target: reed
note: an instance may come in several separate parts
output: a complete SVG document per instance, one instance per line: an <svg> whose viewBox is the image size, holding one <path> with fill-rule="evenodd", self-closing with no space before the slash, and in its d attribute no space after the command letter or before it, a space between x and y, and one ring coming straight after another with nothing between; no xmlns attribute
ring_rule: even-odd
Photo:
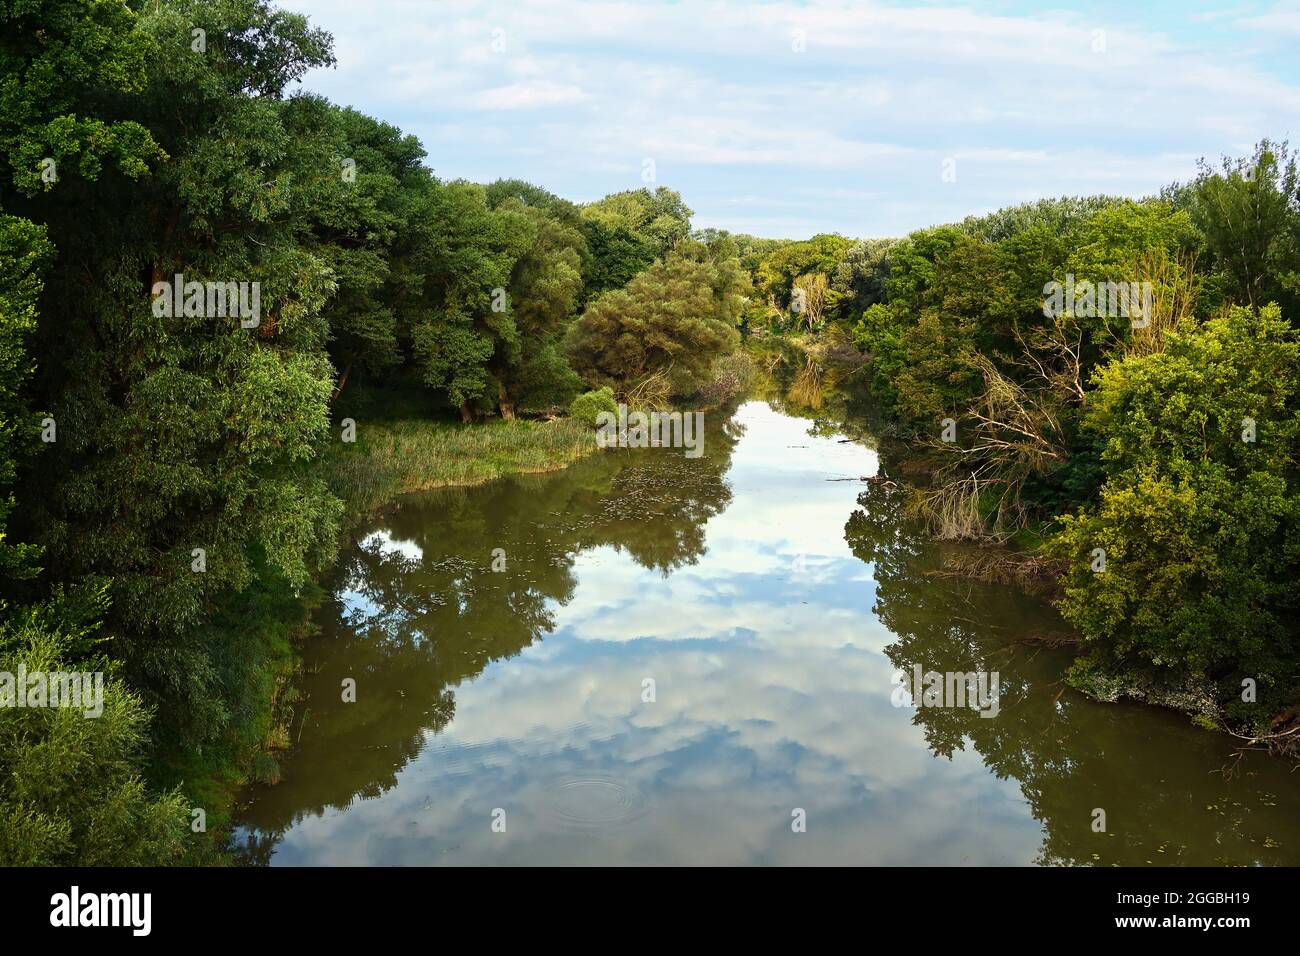
<svg viewBox="0 0 1300 956"><path fill-rule="evenodd" d="M509 474L555 471L596 450L595 430L565 418L551 421L503 420L468 425L406 419L359 423L354 443L335 442L321 464L327 481L346 506L348 514L358 518L381 508L402 494L447 486L480 484Z"/></svg>

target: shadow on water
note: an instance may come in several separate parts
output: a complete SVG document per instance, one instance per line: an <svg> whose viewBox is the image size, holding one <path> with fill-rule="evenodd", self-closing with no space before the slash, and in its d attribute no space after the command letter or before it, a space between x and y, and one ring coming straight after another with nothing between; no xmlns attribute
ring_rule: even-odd
<svg viewBox="0 0 1300 956"><path fill-rule="evenodd" d="M1050 607L1014 589L935 576L944 554L904 518L894 492L858 481L876 470L875 453L841 436L863 434L846 371L823 370L789 355L770 362L753 401L711 422L702 458L688 459L678 450L606 451L559 472L413 496L363 530L327 583L334 597L317 614L321 634L307 648L282 782L247 789L235 841L248 862L285 864L538 863L796 863L1187 864L1300 863L1300 798L1286 766L1254 754L1226 777L1231 745L1171 713L1088 701L1061 683L1068 657L1020 641L1063 628ZM925 670L999 672L1000 710L990 719L969 708L895 707L893 674L919 664ZM796 807L808 813L807 833L791 832ZM341 700L346 678L356 680L356 703ZM497 809L509 816L506 834L490 827ZM1093 831L1096 809L1106 812L1106 832Z"/></svg>

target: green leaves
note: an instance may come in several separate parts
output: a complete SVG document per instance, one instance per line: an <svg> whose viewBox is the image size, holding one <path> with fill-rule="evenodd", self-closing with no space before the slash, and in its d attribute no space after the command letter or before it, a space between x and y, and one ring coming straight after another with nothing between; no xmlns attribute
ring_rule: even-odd
<svg viewBox="0 0 1300 956"><path fill-rule="evenodd" d="M146 753L148 714L139 699L111 674L103 682L102 714L91 719L70 707L0 708L0 802L0 862L7 866L132 866L184 863L190 834L188 809L178 791L155 796L147 792L140 775ZM5 628L0 638L0 671L40 673L102 668L102 663L72 663L67 652L82 636L79 630L66 634L41 617L34 616Z"/></svg>
<svg viewBox="0 0 1300 956"><path fill-rule="evenodd" d="M644 238L652 244L656 255L662 257L689 234L692 212L684 203L679 193L661 185L652 192L647 188L616 193L583 207L582 214L584 218L601 224L606 230L615 231L624 230L631 235Z"/></svg>
<svg viewBox="0 0 1300 956"><path fill-rule="evenodd" d="M114 95L138 93L145 85L146 68L160 51L153 39L137 28L136 14L117 0L51 0L38 4L7 4L0 12L0 152L7 161L14 186L27 196L54 189L59 179L74 176L96 181L107 164L129 178L138 178L166 155L145 126L111 112ZM54 160L53 167L43 167L46 160Z"/></svg>
<svg viewBox="0 0 1300 956"><path fill-rule="evenodd" d="M1300 570L1300 487L1295 460L1300 443L1300 349L1296 334L1274 306L1258 314L1241 307L1193 332L1171 335L1165 352L1118 361L1099 373L1086 427L1107 437L1102 457L1106 477L1097 504L1068 517L1049 550L1068 564L1064 613L1082 630L1104 660L1192 673L1240 673L1257 677L1278 674L1278 663L1296 652L1296 577ZM1097 547L1106 551L1105 573L1091 571L1089 556Z"/></svg>
<svg viewBox="0 0 1300 956"><path fill-rule="evenodd" d="M264 707L255 675L269 652L266 636L236 652L232 633L213 626L214 619L261 577L299 589L332 554L341 506L308 470L329 439L329 403L335 376L326 351L330 320L322 313L343 276L352 288L374 288L364 261L337 255L313 233L323 221L346 224L326 238L346 242L348 197L338 164L349 133L367 133L317 98L281 99L286 83L330 59L328 36L258 0L148 4L138 21L120 4L102 21L120 32L93 47L99 56L119 51L115 88L91 87L95 77L65 58L54 60L66 74L41 114L44 125L14 148L30 150L57 131L63 151L101 181L91 189L72 167L51 191L20 206L43 224L59 254L49 271L34 348L42 396L61 429L24 488L28 525L47 551L50 583L108 580L115 601L107 623L136 688L166 713L167 730L198 746L217 743L236 715ZM179 272L190 281L257 285L261 309L255 329L218 315L154 315L149 298L152 285ZM5 42L17 77L54 77L44 45L62 30L58 17ZM153 174L133 183L131 158L152 166ZM53 4L94 16L105 4ZM67 45L92 44L79 28L68 27ZM206 50L190 48L194 29L206 31ZM371 207L366 228L384 229L383 217ZM373 196L390 184L365 180ZM108 175L108 158L128 176Z"/></svg>
<svg viewBox="0 0 1300 956"><path fill-rule="evenodd" d="M1257 147L1253 157L1233 161L1225 158L1218 171L1203 162L1198 178L1180 193L1213 258L1212 265L1222 276L1229 295L1239 303L1259 308L1273 300L1283 304L1289 316L1300 303L1295 278L1300 271L1300 174L1295 153L1284 143L1276 144L1264 139Z"/></svg>
<svg viewBox="0 0 1300 956"><path fill-rule="evenodd" d="M747 290L747 277L725 247L715 247L721 256L715 260L711 250L702 244L686 240L665 259L634 278L625 289L608 292L592 303L574 326L567 344L572 365L590 383L626 389L660 373L672 375L672 394L689 395L703 387L715 358L734 349L739 340L734 325Z"/></svg>

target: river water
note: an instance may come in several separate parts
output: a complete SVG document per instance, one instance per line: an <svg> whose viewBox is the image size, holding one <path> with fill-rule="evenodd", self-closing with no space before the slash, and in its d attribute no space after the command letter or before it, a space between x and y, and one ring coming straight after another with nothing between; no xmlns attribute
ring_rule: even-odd
<svg viewBox="0 0 1300 956"><path fill-rule="evenodd" d="M1300 864L1300 785L1284 763L1256 754L1237 760L1229 739L1194 728L1184 716L1138 705L1095 703L1064 687L1065 654L1023 642L1065 630L1049 606L1012 588L934 575L944 556L903 519L896 491L860 480L876 472L876 453L790 403L754 400L710 427L699 459L673 449L607 450L558 472L412 496L362 530L328 583L333 596L316 614L321 634L308 645L280 782L249 787L238 805L236 840L249 861L274 865L599 864ZM965 706L914 706L897 679L920 670L982 674L996 695ZM355 681L355 701L344 701L344 682Z"/></svg>

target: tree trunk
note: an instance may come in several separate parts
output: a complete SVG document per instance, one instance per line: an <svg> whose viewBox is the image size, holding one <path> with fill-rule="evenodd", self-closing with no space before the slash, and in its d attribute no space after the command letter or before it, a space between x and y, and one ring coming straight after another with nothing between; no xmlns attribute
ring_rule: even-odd
<svg viewBox="0 0 1300 956"><path fill-rule="evenodd" d="M498 408L500 416L506 420L512 420L516 418L515 406L503 382L498 377Z"/></svg>
<svg viewBox="0 0 1300 956"><path fill-rule="evenodd" d="M352 358L349 357L341 374L337 384L331 396L330 401L332 403L336 400L342 391L345 385L352 366Z"/></svg>
<svg viewBox="0 0 1300 956"><path fill-rule="evenodd" d="M476 421L476 416L474 411L467 401L461 404L460 409L461 418L463 423L469 424Z"/></svg>

